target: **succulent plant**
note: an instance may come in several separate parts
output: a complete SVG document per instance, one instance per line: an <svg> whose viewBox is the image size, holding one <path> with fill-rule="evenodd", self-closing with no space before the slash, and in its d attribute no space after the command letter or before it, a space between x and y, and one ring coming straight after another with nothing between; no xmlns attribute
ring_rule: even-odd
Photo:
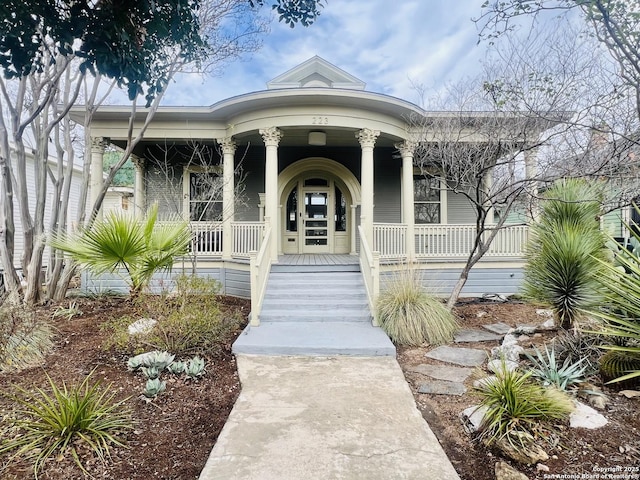
<svg viewBox="0 0 640 480"><path fill-rule="evenodd" d="M156 379L151 379L147 380L144 391L143 390L143 395L148 398L154 398L166 390L166 382L162 381L158 378L154 378Z"/></svg>
<svg viewBox="0 0 640 480"><path fill-rule="evenodd" d="M148 367L142 367L142 371L146 378L151 379L156 379L160 376L161 370L159 367L155 366L152 366Z"/></svg>
<svg viewBox="0 0 640 480"><path fill-rule="evenodd" d="M157 367L162 372L167 366L173 362L175 356L165 351L153 351L145 353L130 358L127 364L130 369L135 370L141 367Z"/></svg>
<svg viewBox="0 0 640 480"><path fill-rule="evenodd" d="M203 375L205 370L205 360L197 356L196 356L191 359L187 361L184 371L189 379L195 379Z"/></svg>
<svg viewBox="0 0 640 480"><path fill-rule="evenodd" d="M170 364L167 368L168 371L173 374L178 375L182 374L185 370L185 363L181 361L175 361Z"/></svg>

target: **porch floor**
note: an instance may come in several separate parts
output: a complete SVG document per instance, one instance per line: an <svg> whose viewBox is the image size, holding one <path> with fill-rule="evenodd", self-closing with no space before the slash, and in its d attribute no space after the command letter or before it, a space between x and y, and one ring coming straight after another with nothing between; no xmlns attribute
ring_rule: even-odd
<svg viewBox="0 0 640 480"><path fill-rule="evenodd" d="M339 254L287 254L278 256L278 264L283 265L298 265L302 266L315 265L355 265L359 264L359 259L357 255Z"/></svg>

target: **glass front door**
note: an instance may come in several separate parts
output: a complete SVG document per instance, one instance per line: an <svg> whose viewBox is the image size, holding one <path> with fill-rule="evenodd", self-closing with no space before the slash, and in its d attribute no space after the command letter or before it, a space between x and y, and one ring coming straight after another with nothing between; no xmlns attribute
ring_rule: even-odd
<svg viewBox="0 0 640 480"><path fill-rule="evenodd" d="M329 243L331 226L329 222L329 192L305 189L303 193L304 203L303 234L303 249L305 253L329 253Z"/></svg>

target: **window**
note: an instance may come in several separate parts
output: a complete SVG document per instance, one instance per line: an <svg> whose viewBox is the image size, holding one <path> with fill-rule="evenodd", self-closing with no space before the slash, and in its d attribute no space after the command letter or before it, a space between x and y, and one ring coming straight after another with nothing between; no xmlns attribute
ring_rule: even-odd
<svg viewBox="0 0 640 480"><path fill-rule="evenodd" d="M415 224L435 224L442 223L442 202L441 195L443 191L441 184L441 177L437 176L414 176L414 202Z"/></svg>
<svg viewBox="0 0 640 480"><path fill-rule="evenodd" d="M188 189L188 212L190 221L222 221L223 217L223 205L222 200L223 182L218 170L200 170L196 171L192 170L186 172L189 178Z"/></svg>
<svg viewBox="0 0 640 480"><path fill-rule="evenodd" d="M297 186L294 186L288 198L286 206L286 231L293 232L297 231L297 214L298 216L297 207Z"/></svg>

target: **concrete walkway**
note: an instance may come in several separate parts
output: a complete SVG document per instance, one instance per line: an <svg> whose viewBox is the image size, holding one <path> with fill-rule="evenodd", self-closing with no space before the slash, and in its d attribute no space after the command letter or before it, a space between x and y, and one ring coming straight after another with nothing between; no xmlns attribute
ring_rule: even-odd
<svg viewBox="0 0 640 480"><path fill-rule="evenodd" d="M394 357L284 357L239 355L237 361L242 391L200 476L201 480L383 480L416 479L460 480L437 440L417 409L411 392Z"/></svg>

